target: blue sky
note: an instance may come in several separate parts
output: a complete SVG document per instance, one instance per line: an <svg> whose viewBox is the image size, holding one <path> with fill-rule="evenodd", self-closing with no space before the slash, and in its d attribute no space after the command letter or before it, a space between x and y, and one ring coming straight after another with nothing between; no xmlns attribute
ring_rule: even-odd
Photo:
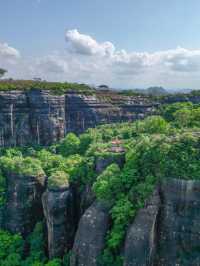
<svg viewBox="0 0 200 266"><path fill-rule="evenodd" d="M199 53L200 47L200 18L199 14L200 6L200 0L150 0L65 0L2 0L0 12L0 64L8 68L11 76L22 78L29 78L40 74L43 78L49 79L77 81L91 83L106 82L111 85L129 87L159 85L170 87L191 87L195 88L200 85L198 69L200 65L200 57ZM87 36L98 45L98 49L105 48L104 43L108 41L114 46L114 52L104 53L97 51L85 54L77 49L77 43L81 41L82 49L88 42ZM18 54L14 63L14 51L11 52L7 49L15 49ZM74 31L73 34L65 38L66 31ZM28 71L26 66L32 64L32 69ZM41 72L37 74L38 63L41 68ZM89 67L96 69L90 74ZM71 65L76 74L70 72ZM101 62L106 62L105 70ZM9 53L13 54L13 60ZM108 77L103 73L109 73ZM7 51L9 59L6 58ZM76 29L79 35L75 34ZM125 50L126 55L122 54ZM159 51L163 52L157 55Z"/></svg>

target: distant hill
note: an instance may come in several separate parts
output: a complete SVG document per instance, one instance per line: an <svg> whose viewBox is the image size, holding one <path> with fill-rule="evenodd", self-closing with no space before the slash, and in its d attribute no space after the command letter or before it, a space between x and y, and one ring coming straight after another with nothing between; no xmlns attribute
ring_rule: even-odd
<svg viewBox="0 0 200 266"><path fill-rule="evenodd" d="M165 89L162 87L154 86L156 87L150 87L146 89L137 89L127 90L123 91L126 92L126 93L131 95L132 94L141 94L155 96L164 96L169 94L169 92Z"/></svg>
<svg viewBox="0 0 200 266"><path fill-rule="evenodd" d="M167 90L166 90L162 87L150 87L146 89L146 94L156 96L160 96L169 94Z"/></svg>

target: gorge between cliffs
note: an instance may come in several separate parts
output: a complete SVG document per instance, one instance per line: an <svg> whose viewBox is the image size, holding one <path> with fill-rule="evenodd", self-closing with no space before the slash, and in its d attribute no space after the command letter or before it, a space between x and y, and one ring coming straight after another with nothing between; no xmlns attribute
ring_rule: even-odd
<svg viewBox="0 0 200 266"><path fill-rule="evenodd" d="M57 93L40 88L26 89L0 90L0 260L0 265L5 266L120 266L196 266L200 265L200 139L200 98L198 94L173 95L162 97L153 97L145 95L124 95L114 91L80 92L72 89L63 93Z"/></svg>

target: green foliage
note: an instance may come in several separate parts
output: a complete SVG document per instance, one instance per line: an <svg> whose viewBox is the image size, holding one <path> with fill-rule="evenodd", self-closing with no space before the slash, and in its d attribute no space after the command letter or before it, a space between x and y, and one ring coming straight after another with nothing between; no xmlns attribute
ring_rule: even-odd
<svg viewBox="0 0 200 266"><path fill-rule="evenodd" d="M111 250L112 250L116 251L120 246L124 238L126 230L127 227L131 218L133 218L135 211L133 204L130 201L127 196L123 195L120 195L119 199L117 199L114 205L111 210L111 215L113 222L112 230L109 232L108 236L107 247Z"/></svg>
<svg viewBox="0 0 200 266"><path fill-rule="evenodd" d="M11 157L2 156L1 158L0 156L0 165L5 172L9 173L13 173L26 176L34 176L40 178L44 177L44 172L41 166L41 165L40 161L34 158L28 157L22 158L24 157L19 156Z"/></svg>
<svg viewBox="0 0 200 266"><path fill-rule="evenodd" d="M169 130L169 126L167 122L160 116L152 116L147 118L143 121L136 122L137 130L138 132L143 133L154 134L158 133L160 134L167 133Z"/></svg>
<svg viewBox="0 0 200 266"><path fill-rule="evenodd" d="M69 175L63 171L56 171L51 174L51 175L48 179L48 188L51 189L56 189L69 187Z"/></svg>
<svg viewBox="0 0 200 266"><path fill-rule="evenodd" d="M47 266L61 266L62 260L60 259L54 259L50 261L46 264L44 265Z"/></svg>
<svg viewBox="0 0 200 266"><path fill-rule="evenodd" d="M27 241L29 248L29 254L28 256L23 263L23 266L33 265L36 266L38 262L39 263L44 263L47 259L45 255L44 237L43 234L43 224L42 222L38 222L35 226L34 231L28 236Z"/></svg>
<svg viewBox="0 0 200 266"><path fill-rule="evenodd" d="M98 199L103 200L109 201L113 201L116 197L116 193L120 193L121 189L120 184L121 186L120 177L120 170L118 166L119 165L113 164L106 168L101 175L99 175L96 181L93 186L93 189Z"/></svg>
<svg viewBox="0 0 200 266"><path fill-rule="evenodd" d="M82 154L86 154L85 153L89 147L90 144L92 143L93 139L92 135L88 133L85 133L81 135L80 138L79 152Z"/></svg>
<svg viewBox="0 0 200 266"><path fill-rule="evenodd" d="M41 81L25 80L4 80L0 81L0 90L5 90L3 91L12 90L28 90L32 89L47 90L53 93L54 94L63 94L66 92L74 91L83 93L84 94L93 94L94 90L87 85L86 84L70 83L64 82L66 83L52 82ZM1 73L0 71L0 75L1 77Z"/></svg>
<svg viewBox="0 0 200 266"><path fill-rule="evenodd" d="M58 152L64 156L67 156L78 153L80 148L80 140L74 133L70 133L63 139L58 147Z"/></svg>
<svg viewBox="0 0 200 266"><path fill-rule="evenodd" d="M140 121L117 124L99 126L86 132L78 137L72 133L68 134L62 141L47 148L32 147L0 149L0 207L5 204L6 194L6 178L8 174L18 174L25 177L31 175L44 179L44 175L48 177L48 188L66 187L74 183L80 190L86 185L91 185L98 200L108 203L110 207L111 225L107 234L105 250L99 260L98 265L107 266L112 265L119 266L123 265L123 259L119 255L128 225L132 222L139 209L144 206L158 182L168 178L175 178L200 180L200 166L199 162L200 154L200 107L189 103L180 103L166 106L160 111L163 116L152 116ZM40 222L25 241L26 256L22 258L24 242L20 236L10 234L6 232L0 232L0 265L41 266L47 265L52 266L64 265L69 266L69 260L70 254L66 254L63 260L57 259L48 262L45 256L45 250L42 224ZM124 166L121 170L116 163L118 158L122 154L112 151L113 143L116 139L121 140L121 145L126 154L126 161ZM98 158L109 159L110 164L98 177L95 171L95 163Z"/></svg>
<svg viewBox="0 0 200 266"><path fill-rule="evenodd" d="M178 102L176 103L170 104L162 106L161 107L161 114L163 117L165 119L170 122L172 122L174 119L174 114L178 111L184 109L185 111L185 109L189 110L193 108L193 104L190 102Z"/></svg>
<svg viewBox="0 0 200 266"><path fill-rule="evenodd" d="M24 242L21 236L16 234L17 235L13 235L8 232L0 230L0 265L9 266L16 266L20 265L23 249Z"/></svg>

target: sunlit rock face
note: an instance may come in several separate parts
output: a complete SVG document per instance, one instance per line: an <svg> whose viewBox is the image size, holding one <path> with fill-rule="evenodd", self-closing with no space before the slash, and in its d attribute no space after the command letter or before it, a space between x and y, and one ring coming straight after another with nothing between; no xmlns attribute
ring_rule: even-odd
<svg viewBox="0 0 200 266"><path fill-rule="evenodd" d="M99 124L119 122L132 121L139 118L143 118L147 115L152 113L156 104L151 102L147 98L137 97L132 98L123 96L117 98L115 93L110 96L96 95L85 95L70 93L63 95L55 95L46 90L32 89L33 90L21 91L17 90L8 92L0 91L0 146L21 146L29 144L48 145L61 139L69 132L73 132L78 134L84 132L87 128L94 127Z"/></svg>
<svg viewBox="0 0 200 266"><path fill-rule="evenodd" d="M199 247L200 243L200 189L200 181L194 181L174 180L172 179L162 183L157 189L150 201L148 201L145 208L140 210L137 216L127 232L124 255L125 257L124 266L134 266L139 265L143 266L154 265L164 266L181 265L190 265L195 266L200 265L200 251Z"/></svg>

